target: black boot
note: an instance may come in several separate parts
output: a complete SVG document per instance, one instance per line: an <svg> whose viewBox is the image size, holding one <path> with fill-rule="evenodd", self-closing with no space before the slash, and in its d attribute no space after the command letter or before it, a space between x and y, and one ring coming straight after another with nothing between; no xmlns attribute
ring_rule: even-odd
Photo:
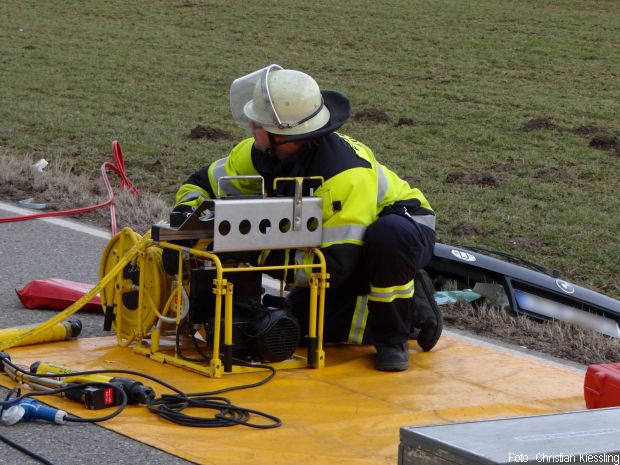
<svg viewBox="0 0 620 465"><path fill-rule="evenodd" d="M400 344L388 345L377 345L376 348L377 352L374 361L374 369L382 371L403 371L407 370L409 363L408 342L406 341Z"/></svg>
<svg viewBox="0 0 620 465"><path fill-rule="evenodd" d="M414 293L414 303L413 324L412 333L418 344L425 351L430 351L437 343L441 335L443 327L443 318L441 312L434 299L434 291L432 283L428 275L424 270L420 270L415 274L414 279L415 292Z"/></svg>

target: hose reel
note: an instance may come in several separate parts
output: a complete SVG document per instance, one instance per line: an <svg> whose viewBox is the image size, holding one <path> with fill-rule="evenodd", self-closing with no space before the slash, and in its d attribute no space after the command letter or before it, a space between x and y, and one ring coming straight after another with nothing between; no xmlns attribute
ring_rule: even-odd
<svg viewBox="0 0 620 465"><path fill-rule="evenodd" d="M160 248L151 246L136 254L117 277L101 290L100 296L102 305L106 318L104 329L108 330L114 329L119 340L132 340L135 334L145 335L149 333L158 316L162 313L169 297L170 291L170 279L163 269L161 258L162 252ZM100 281L141 238L139 234L128 228L124 228L109 241L102 255L99 271ZM143 281L142 317L139 316L139 293L140 279Z"/></svg>

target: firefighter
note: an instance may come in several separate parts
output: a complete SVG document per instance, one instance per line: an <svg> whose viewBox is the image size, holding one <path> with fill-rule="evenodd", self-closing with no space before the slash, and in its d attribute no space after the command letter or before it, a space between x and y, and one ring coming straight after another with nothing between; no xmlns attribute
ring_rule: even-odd
<svg viewBox="0 0 620 465"><path fill-rule="evenodd" d="M305 195L311 191L323 200L323 233L321 249L326 259L330 282L326 295L324 342L370 343L376 347L374 368L384 371L402 371L409 367L408 340L414 328L418 330L417 342L425 350L431 350L441 333L441 316L436 306L414 306L415 275L424 277L422 269L431 260L435 239L435 215L424 195L377 161L371 149L357 140L336 132L350 116L350 102L339 92L320 89L315 79L302 72L271 65L233 81L230 91L231 112L236 122L251 131L252 136L238 143L226 157L216 161L192 174L177 191L174 215L187 215L206 198L215 198L220 188L220 195L256 194L256 187L245 181L217 184L221 176L262 175L268 195L293 195L295 183L273 183L274 178L321 176L325 181L321 184L304 183ZM286 277L296 283L289 297L296 315L307 328L308 268ZM276 265L284 262L302 264L312 259L309 253L285 250L264 252L257 260L258 265Z"/></svg>

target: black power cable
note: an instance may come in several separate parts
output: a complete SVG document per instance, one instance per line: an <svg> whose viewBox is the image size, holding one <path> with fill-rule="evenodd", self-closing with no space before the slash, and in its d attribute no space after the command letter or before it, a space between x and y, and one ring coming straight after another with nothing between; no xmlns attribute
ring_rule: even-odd
<svg viewBox="0 0 620 465"><path fill-rule="evenodd" d="M269 370L269 375L255 383L233 386L212 391L195 393L186 393L162 380L147 374L129 370L94 370L66 373L41 374L30 372L13 363L4 357L1 361L21 373L31 376L55 378L73 376L83 376L95 374L128 374L153 381L177 394L165 394L158 398L150 399L146 402L147 409L169 421L186 426L205 427L223 427L239 425L262 429L275 428L281 426L282 422L278 417L256 410L236 406L227 399L217 395L229 392L257 387L269 382L276 375L276 370L268 365L250 364L242 360L234 359L236 364ZM88 385L112 387L121 394L122 402L114 412L103 417L85 419L70 415L66 416L66 421L89 423L95 423L107 420L121 413L127 405L127 395L121 388L113 384L97 382L95 383L82 383L77 386L69 386L58 389L40 392L32 392L19 396L18 400L22 398L65 393L72 389L83 387ZM193 416L182 413L184 409L191 407L205 408L217 411L212 418ZM252 416L262 417L270 422L267 423L257 423L249 421Z"/></svg>
<svg viewBox="0 0 620 465"><path fill-rule="evenodd" d="M250 364L238 359L234 359L236 364L258 368L263 368L271 372L267 377L255 383L230 387L212 391L186 394L171 387L167 386L179 394L175 395L163 395L147 403L147 408L152 412L169 421L186 426L203 427L223 427L241 425L259 429L268 429L280 427L283 423L278 417L256 410L235 406L226 398L216 395L228 392L261 386L271 380L277 372L273 367L266 365ZM212 418L200 417L188 415L181 411L191 407L205 408L217 411ZM254 423L250 421L252 415L266 419L269 423Z"/></svg>
<svg viewBox="0 0 620 465"><path fill-rule="evenodd" d="M213 396L231 390L245 389L259 386L266 383L274 377L276 372L272 366L253 364L233 357L234 362L238 365L265 369L271 371L270 375L258 383L209 392L188 394L164 395L147 403L147 409L167 420L186 426L201 427L221 427L234 426L239 424L250 427L261 429L275 428L282 425L281 420L274 416L260 411L242 408L235 406L226 398ZM181 350L180 337L183 328L190 325L187 321L179 326L176 335L176 348L177 354L181 359L194 362L208 362L212 359L204 353L194 332L190 330L189 333L195 349L201 358L191 358L183 355ZM211 409L217 411L213 418L208 418L192 416L182 413L183 409L194 407ZM253 423L249 421L252 414L271 421L270 423ZM205 334L208 329L204 328Z"/></svg>
<svg viewBox="0 0 620 465"><path fill-rule="evenodd" d="M21 452L42 463L46 465L54 465L54 464L42 456L15 442L1 434L0 435L0 440L8 445Z"/></svg>
<svg viewBox="0 0 620 465"><path fill-rule="evenodd" d="M211 358L204 353L200 347L197 339L193 331L191 331L191 326L188 320L183 320L179 325L176 332L175 343L175 349L177 356L183 360L198 363L210 362ZM181 345L180 338L185 327L189 329L188 333L191 338L196 351L201 357L189 357L183 354ZM206 325L203 326L206 335L207 332Z"/></svg>
<svg viewBox="0 0 620 465"><path fill-rule="evenodd" d="M260 429L269 429L279 427L282 423L280 419L272 415L252 409L238 407L232 404L227 398L215 396L202 396L195 394L189 394L184 396L178 395L165 395L150 402L147 406L150 411L167 420L184 426L201 427L225 427L239 425ZM217 411L212 418L194 416L183 413L183 409L195 407L209 409ZM262 417L270 421L270 423L254 423L249 420L252 415Z"/></svg>

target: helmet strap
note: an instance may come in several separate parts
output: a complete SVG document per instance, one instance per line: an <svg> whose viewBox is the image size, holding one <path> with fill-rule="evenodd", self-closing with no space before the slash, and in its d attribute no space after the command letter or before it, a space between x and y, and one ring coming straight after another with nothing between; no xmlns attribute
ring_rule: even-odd
<svg viewBox="0 0 620 465"><path fill-rule="evenodd" d="M279 146L292 142L292 141L285 139L281 141L280 142L276 141L276 135L273 134L269 132L267 132L268 137L270 145L268 149L264 151L270 157L276 157L277 159L277 151Z"/></svg>
<svg viewBox="0 0 620 465"><path fill-rule="evenodd" d="M277 146L282 144L277 142L276 143L275 137L272 133L268 132L267 133L270 145L265 152L269 157L276 157Z"/></svg>

